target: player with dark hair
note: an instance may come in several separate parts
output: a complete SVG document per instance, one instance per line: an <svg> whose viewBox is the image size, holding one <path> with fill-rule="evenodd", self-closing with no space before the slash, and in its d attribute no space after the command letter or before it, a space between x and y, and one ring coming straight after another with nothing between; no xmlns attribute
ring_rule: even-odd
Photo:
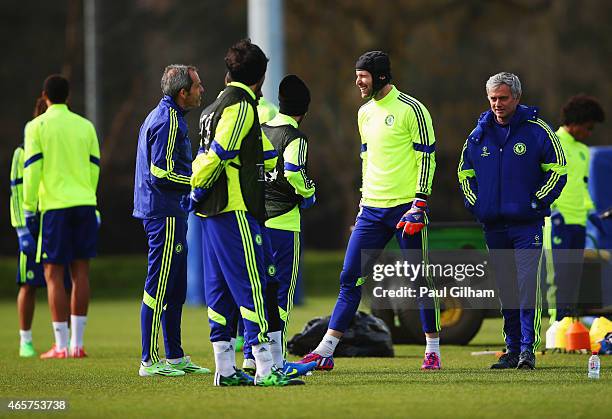
<svg viewBox="0 0 612 419"><path fill-rule="evenodd" d="M18 266L16 279L19 287L17 302L20 330L20 345L19 356L24 357L32 357L37 355L33 345L31 326L32 324L35 306L36 289L46 287L42 264L36 262L36 239L38 231L30 232L26 225L23 209L23 182L24 160L24 144L22 143L14 151L11 168L10 181L11 196L10 201L11 224L17 233L19 241L19 249ZM33 114L34 119L44 113L47 108L46 100L40 96L36 102ZM68 294L71 289L69 270L66 270L64 285ZM71 312L67 311L64 316L64 321L68 321Z"/></svg>
<svg viewBox="0 0 612 419"><path fill-rule="evenodd" d="M275 168L266 174L266 214L268 218L265 223L264 246L270 246L264 249L269 273L267 289L267 308L270 321L269 335L273 359L275 366L291 377L301 376L315 368L316 363L303 364L287 362L285 358L288 326L293 306L294 295L300 274L301 242L301 211L315 204L315 183L307 176L307 138L298 128L308 110L310 102L310 91L304 82L295 75L287 75L280 83L278 96L281 110L273 119L262 125L264 137L269 139L278 154L278 160ZM245 344L245 359L243 365L245 371L255 371L256 365L250 354L249 347ZM276 313L281 313L275 320Z"/></svg>
<svg viewBox="0 0 612 419"><path fill-rule="evenodd" d="M262 226L266 215L264 197L264 173L276 165L276 153L273 148L266 150L256 109L267 66L267 58L258 46L245 39L229 48L225 60L231 81L213 103L202 112L200 120L201 149L193 164L192 189L189 199L185 200L184 207L194 211L201 218L206 298L216 369L214 384L218 386L233 386L253 384L243 372L237 369L234 348L238 310L244 319L245 340L252 348L257 368L254 384L263 386L283 386L296 383L274 367L268 335L268 319L265 306L266 292L266 271L264 267L263 235Z"/></svg>
<svg viewBox="0 0 612 419"><path fill-rule="evenodd" d="M547 281L549 285L549 296L555 300L551 302L551 321L560 321L565 317L577 315L575 311L583 265L583 254L585 245L587 217L597 227L601 226L599 217L593 212L594 206L588 190L589 164L589 148L583 143L591 136L595 123L601 123L606 119L600 103L594 98L586 95L577 95L570 98L561 110L561 125L556 133L559 139L567 161L567 182L560 195L551 207L551 218L546 220L547 235L545 244L547 248L552 248L552 259L547 259Z"/></svg>
<svg viewBox="0 0 612 419"><path fill-rule="evenodd" d="M370 51L360 56L355 65L356 83L362 98L368 100L358 111L358 125L361 138L362 179L362 198L355 226L348 243L342 271L340 275L340 292L330 320L328 331L314 351L303 358L302 363L317 361L317 369L330 370L334 367L333 356L336 346L353 319L361 299L362 288L376 258L389 241L395 236L411 263L420 264L428 261L427 226L428 198L431 192L435 166L435 141L432 120L426 107L414 98L400 91L392 84L391 67L388 55L380 51ZM436 298L425 296L418 299L422 327L426 337L426 346L422 369L433 370L441 369L440 358L439 335L440 327L439 306ZM427 276L419 279L422 285L434 289L433 281ZM378 254L371 254L362 260L362 250L371 250Z"/></svg>
<svg viewBox="0 0 612 419"><path fill-rule="evenodd" d="M89 301L89 259L95 257L98 228L96 189L98 184L100 151L95 129L89 121L69 110L66 103L69 95L69 84L67 79L60 75L51 75L44 82L42 95L48 107L47 111L30 122L26 127L24 157L23 208L27 226L31 233L38 234L36 261L43 263L49 303L55 336L55 345L40 357L45 359L49 358L84 357L83 338ZM69 302L64 285L65 264L70 266L72 285L72 295ZM68 349L68 325L65 317L70 303L71 325L70 353ZM37 212L41 212L39 227Z"/></svg>

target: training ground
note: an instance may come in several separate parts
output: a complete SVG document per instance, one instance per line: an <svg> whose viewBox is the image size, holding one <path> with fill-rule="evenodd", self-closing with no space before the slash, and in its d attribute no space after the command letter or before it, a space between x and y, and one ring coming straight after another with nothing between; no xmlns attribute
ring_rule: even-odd
<svg viewBox="0 0 612 419"><path fill-rule="evenodd" d="M62 399L68 402L68 410L61 412L10 412L4 407L0 410L1 417L65 417L188 418L258 417L317 418L457 417L588 418L609 417L612 407L612 358L603 356L601 380L587 380L587 355L565 354L537 355L538 368L534 371L491 371L488 366L495 361L494 355L472 356L473 351L498 350L503 347L500 319L488 319L470 346L442 346L442 371L420 372L423 346L397 345L395 358L338 358L333 372L317 372L306 379L306 386L282 388L218 388L212 386L212 375L170 378L138 376L140 341L139 321L140 300L135 288L122 297L100 296L94 281L94 294L85 336L88 358L76 360L56 360L22 359L18 357L19 336L15 301L3 285L0 316L3 320L0 337L0 398L4 406L10 400L29 400ZM204 308L186 307L183 316L183 346L197 363L214 369L212 349L207 339L209 330ZM330 313L335 296L312 293L305 305L297 307L293 316L291 334L298 332L309 318ZM38 298L33 330L35 348L40 352L49 348L52 342L52 333L45 293L41 292ZM101 261L91 275L99 275L100 266L113 266L113 273L131 270L117 261ZM0 269L6 274L10 262L3 260ZM320 257L339 269L333 261L336 256ZM13 277L4 275L3 281L13 281ZM543 329L549 324L545 318Z"/></svg>

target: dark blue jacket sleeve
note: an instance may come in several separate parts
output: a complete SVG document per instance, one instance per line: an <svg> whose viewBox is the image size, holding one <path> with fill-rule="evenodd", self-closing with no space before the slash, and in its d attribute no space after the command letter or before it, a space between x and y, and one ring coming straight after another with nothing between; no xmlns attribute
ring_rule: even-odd
<svg viewBox="0 0 612 419"><path fill-rule="evenodd" d="M150 128L149 137L149 143L151 159L150 171L151 177L151 181L158 186L175 190L190 190L190 176L179 173L175 170L175 162L178 157L176 148L177 138L180 142L183 134L181 132L176 111L171 110L168 118L155 126Z"/></svg>
<svg viewBox="0 0 612 419"><path fill-rule="evenodd" d="M469 138L465 143L462 149L458 170L458 178L461 190L462 190L464 199L464 205L471 211L476 203L478 188L476 180L475 173L469 154Z"/></svg>

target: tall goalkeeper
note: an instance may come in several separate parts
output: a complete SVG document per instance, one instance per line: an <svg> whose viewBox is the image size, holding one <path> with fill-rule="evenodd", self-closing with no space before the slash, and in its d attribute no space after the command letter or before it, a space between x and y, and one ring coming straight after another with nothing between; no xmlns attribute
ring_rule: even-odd
<svg viewBox="0 0 612 419"><path fill-rule="evenodd" d="M317 369L330 370L334 368L333 353L340 339L350 324L361 300L361 287L369 273L362 267L361 250L372 249L382 250L394 235L403 250L422 250L422 260L427 261L427 199L430 194L435 167L435 140L431 118L425 106L412 97L399 91L391 82L390 60L386 52L372 51L364 54L356 62L356 84L363 99L370 99L358 111L358 123L361 140L362 178L362 197L355 227L350 237L340 278L340 293L335 307L332 313L328 331L314 351L306 355L300 362L317 362ZM439 304L436 298L419 298L420 316L427 343L422 369L432 370L440 369L439 333L440 329ZM427 278L429 288L435 287L432 282Z"/></svg>

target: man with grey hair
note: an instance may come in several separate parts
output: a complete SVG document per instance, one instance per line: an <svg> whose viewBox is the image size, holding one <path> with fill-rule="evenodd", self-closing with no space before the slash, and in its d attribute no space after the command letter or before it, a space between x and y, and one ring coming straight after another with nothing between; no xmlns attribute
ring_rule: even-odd
<svg viewBox="0 0 612 419"><path fill-rule="evenodd" d="M182 307L186 299L187 225L187 213L180 206L181 196L190 193L191 164L192 160L191 145L184 116L187 111L200 106L203 89L196 67L183 65L171 65L165 68L161 81L161 88L164 95L160 102L149 114L140 128L137 151L134 196L134 207L133 216L142 220L148 243L148 270L141 309L142 357L139 376L180 376L189 373L203 374L211 371L195 364L185 355L181 346L181 325ZM158 340L160 325L163 330L166 360L161 360L158 351Z"/></svg>
<svg viewBox="0 0 612 419"><path fill-rule="evenodd" d="M542 230L545 216L550 215L550 206L560 194L566 182L566 161L559 140L548 124L538 117L538 108L519 105L521 94L521 82L515 74L503 72L490 77L486 84L486 91L491 109L481 115L475 128L469 135L462 150L458 171L458 176L466 207L483 225L492 268L497 283L504 321L504 334L507 351L491 369L535 369L535 352L540 342L541 312L540 268L542 260Z"/></svg>

